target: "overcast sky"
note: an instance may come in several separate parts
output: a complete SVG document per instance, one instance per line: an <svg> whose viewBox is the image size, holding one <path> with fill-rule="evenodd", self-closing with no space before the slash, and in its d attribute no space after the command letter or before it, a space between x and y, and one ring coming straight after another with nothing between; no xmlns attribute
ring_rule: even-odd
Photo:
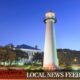
<svg viewBox="0 0 80 80"><path fill-rule="evenodd" d="M46 16L44 16L47 11L51 10L56 13L57 23L55 24L56 40L56 44L57 48L67 48L71 49L80 50L80 0L0 0L0 45L5 45L9 43L13 43L14 45L21 44L26 44L32 46L38 45L39 48L43 50L44 50L44 46L45 32L45 25L43 21L45 17Z"/></svg>

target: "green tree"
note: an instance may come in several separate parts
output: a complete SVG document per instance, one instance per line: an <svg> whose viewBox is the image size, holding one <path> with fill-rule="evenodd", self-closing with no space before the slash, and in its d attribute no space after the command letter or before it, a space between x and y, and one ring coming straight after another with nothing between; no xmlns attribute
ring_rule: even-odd
<svg viewBox="0 0 80 80"><path fill-rule="evenodd" d="M20 60L22 58L27 58L28 59L29 58L28 53L17 49L15 50L16 56L16 62Z"/></svg>
<svg viewBox="0 0 80 80"><path fill-rule="evenodd" d="M38 61L39 61L43 63L43 53L37 53L39 52L35 53L33 56L33 59L32 60L37 62Z"/></svg>

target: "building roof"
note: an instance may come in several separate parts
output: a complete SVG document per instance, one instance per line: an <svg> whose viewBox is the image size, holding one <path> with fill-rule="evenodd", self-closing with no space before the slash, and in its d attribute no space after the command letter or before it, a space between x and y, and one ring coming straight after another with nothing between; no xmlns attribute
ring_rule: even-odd
<svg viewBox="0 0 80 80"><path fill-rule="evenodd" d="M37 50L41 50L39 49L34 47L24 44L20 45L19 44L16 48L20 49L18 48L26 49L30 49Z"/></svg>

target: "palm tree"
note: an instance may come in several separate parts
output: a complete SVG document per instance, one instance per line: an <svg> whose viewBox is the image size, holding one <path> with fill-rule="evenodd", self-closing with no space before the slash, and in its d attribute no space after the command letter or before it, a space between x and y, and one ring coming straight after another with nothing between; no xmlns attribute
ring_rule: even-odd
<svg viewBox="0 0 80 80"><path fill-rule="evenodd" d="M38 61L42 63L43 61L43 53L37 53L39 52L35 53L33 56L33 59L32 60L36 62Z"/></svg>

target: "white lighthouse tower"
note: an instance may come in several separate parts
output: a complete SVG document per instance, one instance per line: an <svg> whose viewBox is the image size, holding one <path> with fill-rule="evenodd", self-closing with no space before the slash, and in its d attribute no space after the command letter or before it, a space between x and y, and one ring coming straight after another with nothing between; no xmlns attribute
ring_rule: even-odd
<svg viewBox="0 0 80 80"><path fill-rule="evenodd" d="M56 70L58 66L58 61L57 54L56 45L55 34L55 30L53 26L56 21L55 15L56 14L50 11L46 13L45 16L45 20L44 21L46 25L46 29L45 38L44 53L43 67L44 69L51 70Z"/></svg>

